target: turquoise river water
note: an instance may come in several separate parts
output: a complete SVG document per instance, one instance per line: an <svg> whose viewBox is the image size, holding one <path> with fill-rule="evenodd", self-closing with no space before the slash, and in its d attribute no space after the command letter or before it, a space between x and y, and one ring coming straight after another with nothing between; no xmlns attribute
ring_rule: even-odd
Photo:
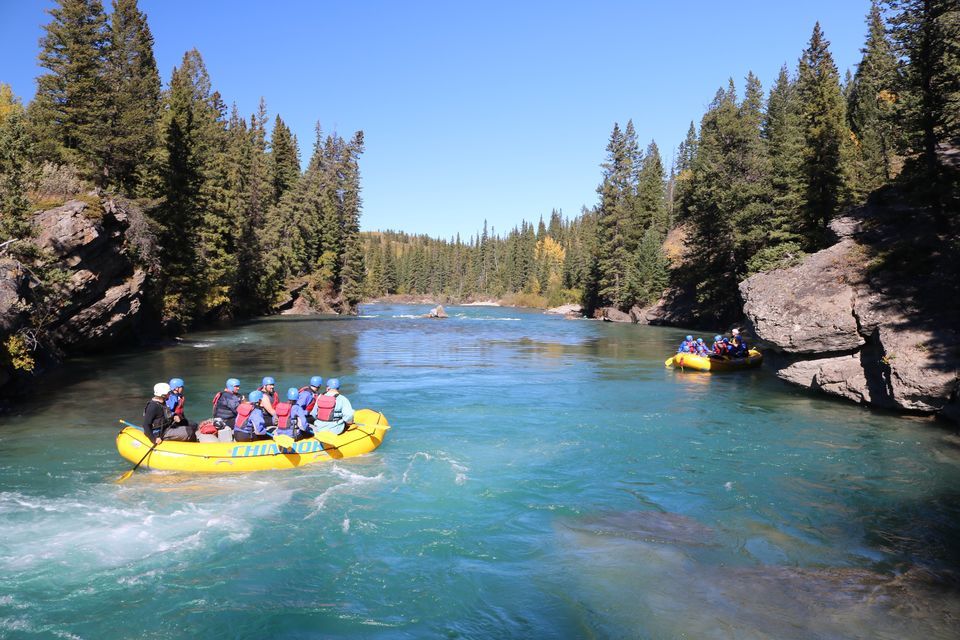
<svg viewBox="0 0 960 640"><path fill-rule="evenodd" d="M772 638L956 638L960 613L960 442L953 429L924 419L881 414L788 387L763 370L725 374L678 372L663 366L684 331L567 320L530 311L487 307L452 307L449 320L418 319L427 307L370 305L356 318L277 318L189 335L173 347L76 359L42 380L33 399L0 420L0 638ZM274 375L283 390L313 375L339 375L354 406L380 409L394 426L374 453L294 470L205 476L139 470L122 485L114 481L131 466L114 449L119 417L137 421L154 382L178 376L187 380L187 412L194 420L208 416L209 399L230 375L241 378L246 392L261 375Z"/></svg>

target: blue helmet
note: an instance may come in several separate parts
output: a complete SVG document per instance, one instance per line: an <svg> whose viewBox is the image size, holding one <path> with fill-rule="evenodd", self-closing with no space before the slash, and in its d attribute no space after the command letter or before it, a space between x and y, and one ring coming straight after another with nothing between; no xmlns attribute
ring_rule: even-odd
<svg viewBox="0 0 960 640"><path fill-rule="evenodd" d="M173 389L180 388L178 387L183 387L185 383L184 383L183 379L179 378L172 378L169 382L169 386Z"/></svg>
<svg viewBox="0 0 960 640"><path fill-rule="evenodd" d="M299 393L298 389L292 387L287 390L287 399L291 401L297 400Z"/></svg>
<svg viewBox="0 0 960 640"><path fill-rule="evenodd" d="M261 385L264 386L268 385L275 384L275 379L270 376L266 376L262 378L262 380Z"/></svg>
<svg viewBox="0 0 960 640"><path fill-rule="evenodd" d="M338 378L330 378L327 382L327 389L340 389L340 382Z"/></svg>
<svg viewBox="0 0 960 640"><path fill-rule="evenodd" d="M235 378L230 378L226 380L225 387L227 389L232 389L241 386L239 380Z"/></svg>
<svg viewBox="0 0 960 640"><path fill-rule="evenodd" d="M714 340L715 342L719 342L722 339L720 335L715 335Z"/></svg>
<svg viewBox="0 0 960 640"><path fill-rule="evenodd" d="M685 338L685 340L689 342L692 341L693 341L693 339L692 335L687 335Z"/></svg>
<svg viewBox="0 0 960 640"><path fill-rule="evenodd" d="M263 398L263 394L260 390L255 390L250 393L248 398L249 402L254 403L259 402Z"/></svg>
<svg viewBox="0 0 960 640"><path fill-rule="evenodd" d="M699 344L705 343L704 342L702 338L698 338L697 341L698 345Z"/></svg>
<svg viewBox="0 0 960 640"><path fill-rule="evenodd" d="M314 387L321 387L323 384L323 379L320 375L311 377L309 382L309 386Z"/></svg>

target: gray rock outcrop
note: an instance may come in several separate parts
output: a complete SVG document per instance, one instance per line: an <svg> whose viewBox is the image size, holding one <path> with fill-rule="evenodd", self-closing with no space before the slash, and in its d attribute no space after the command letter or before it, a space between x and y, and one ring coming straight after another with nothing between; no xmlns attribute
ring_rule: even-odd
<svg viewBox="0 0 960 640"><path fill-rule="evenodd" d="M955 309L937 303L936 282L926 283L927 278L910 280L894 267L883 273L873 268L877 255L884 255L876 238L864 235L858 223L846 217L832 226L839 243L805 258L798 266L753 275L740 284L746 318L753 333L776 356L768 361L779 377L789 382L876 407L925 413L943 413L944 417L955 415L960 353L960 326Z"/></svg>
<svg viewBox="0 0 960 640"><path fill-rule="evenodd" d="M66 273L51 307L40 310L46 312L37 356L42 363L55 360L68 353L100 348L134 336L138 328L144 305L144 291L148 275L130 256L132 244L142 241L128 236L132 214L137 216L117 201L107 199L102 204L92 197L87 200L71 200L61 206L36 213L31 220L36 230L32 243L52 258L53 265ZM0 258L0 332L3 336L30 329L27 311L35 303L33 294L37 281L30 266L10 257Z"/></svg>

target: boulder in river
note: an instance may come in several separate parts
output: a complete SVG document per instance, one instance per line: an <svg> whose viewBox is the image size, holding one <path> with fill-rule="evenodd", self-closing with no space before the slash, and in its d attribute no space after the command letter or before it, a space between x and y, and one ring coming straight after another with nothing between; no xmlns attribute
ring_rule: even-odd
<svg viewBox="0 0 960 640"><path fill-rule="evenodd" d="M428 318L434 318L439 319L448 318L448 315L445 311L442 305L438 305L425 314L421 317Z"/></svg>

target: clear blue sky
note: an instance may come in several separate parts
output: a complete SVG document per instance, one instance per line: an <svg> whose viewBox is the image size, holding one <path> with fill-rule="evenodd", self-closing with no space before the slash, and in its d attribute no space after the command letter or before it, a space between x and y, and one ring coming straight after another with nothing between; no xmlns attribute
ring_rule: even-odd
<svg viewBox="0 0 960 640"><path fill-rule="evenodd" d="M732 76L741 90L746 73L753 69L768 90L783 62L793 69L819 19L841 73L856 67L865 35L869 0L807 0L803 2L629 1L533 1L493 2L440 1L244 2L240 0L140 0L156 40L155 51L164 84L186 50L196 47L203 55L215 88L248 115L264 95L272 116L279 113L298 136L305 164L312 148L314 122L347 138L358 128L365 131L367 150L363 158L363 230L390 229L448 237L458 232L465 238L481 229L485 218L500 233L559 208L570 218L595 202L605 148L613 123L633 119L642 145L655 138L668 165L691 120L698 122L717 89ZM26 103L35 91L37 45L52 2L41 0L0 0L0 75Z"/></svg>

